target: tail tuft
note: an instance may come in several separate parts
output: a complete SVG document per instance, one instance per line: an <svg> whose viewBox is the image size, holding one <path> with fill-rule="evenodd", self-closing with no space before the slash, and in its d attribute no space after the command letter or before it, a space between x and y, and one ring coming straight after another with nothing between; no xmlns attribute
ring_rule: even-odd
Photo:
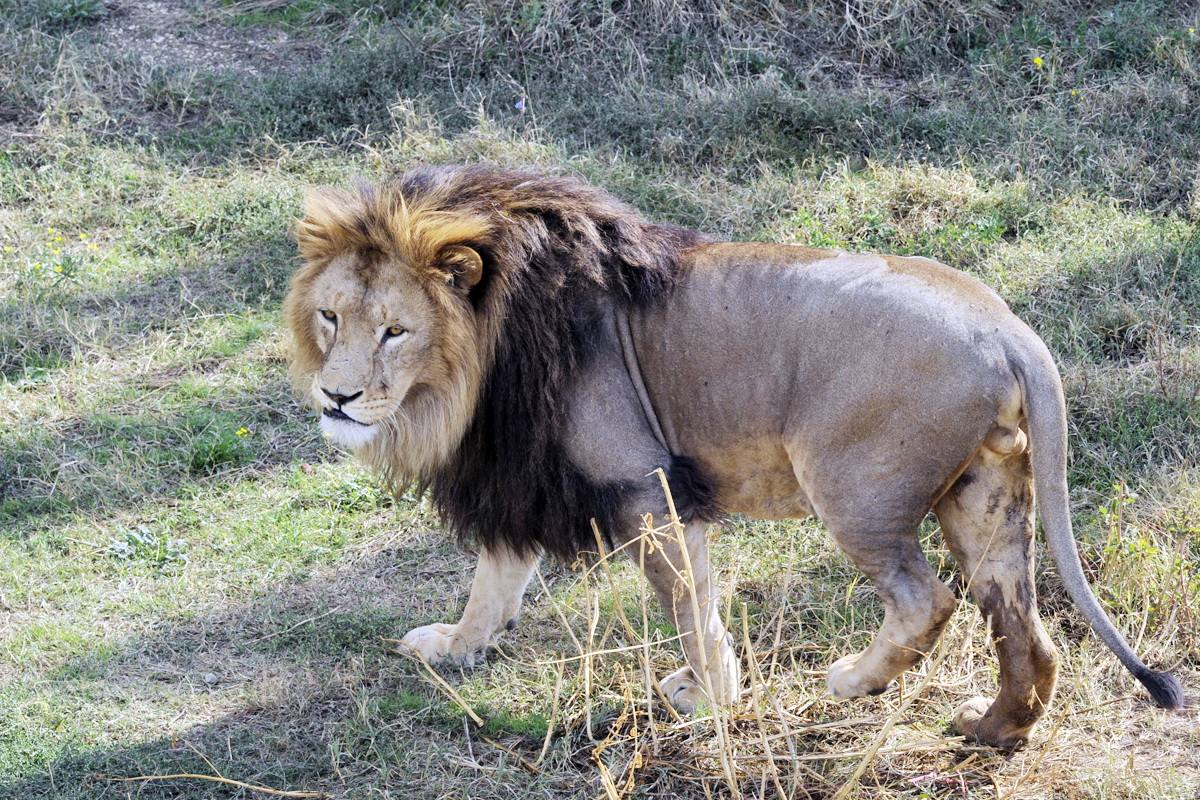
<svg viewBox="0 0 1200 800"><path fill-rule="evenodd" d="M1176 709L1181 708L1185 705L1184 688L1178 679L1169 673L1147 670L1142 674L1137 675L1138 680L1144 685L1157 705L1166 709Z"/></svg>

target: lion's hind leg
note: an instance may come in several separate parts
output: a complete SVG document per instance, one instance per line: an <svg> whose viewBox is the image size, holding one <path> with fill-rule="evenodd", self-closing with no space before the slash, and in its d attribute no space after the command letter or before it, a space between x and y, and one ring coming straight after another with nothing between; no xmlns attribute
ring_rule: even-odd
<svg viewBox="0 0 1200 800"><path fill-rule="evenodd" d="M1036 721L1043 716L1053 694L1057 672L1057 656L1038 616L1034 578L1034 533L1033 498L1029 458L1021 443L1011 455L984 448L935 508L947 544L957 560L971 592L989 622L1000 663L1000 691L994 702L984 698L972 698L956 710L953 723L961 733L981 742L1007 749L1023 744Z"/></svg>
<svg viewBox="0 0 1200 800"><path fill-rule="evenodd" d="M862 652L841 658L830 667L827 678L828 689L835 697L846 698L880 694L901 674L921 661L933 646L957 605L955 596L940 580L920 549L915 528L891 533L864 533L860 526L825 520L841 548L871 580L885 607L884 622L869 646Z"/></svg>

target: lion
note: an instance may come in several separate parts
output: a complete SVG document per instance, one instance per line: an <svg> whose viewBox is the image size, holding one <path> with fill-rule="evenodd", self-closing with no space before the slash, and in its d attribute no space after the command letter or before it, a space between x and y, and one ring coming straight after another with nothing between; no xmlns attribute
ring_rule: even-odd
<svg viewBox="0 0 1200 800"><path fill-rule="evenodd" d="M312 191L295 230L303 263L292 279L284 310L295 342L292 375L320 415L320 428L396 487L415 486L428 493L446 525L480 552L467 604L459 622L424 625L405 634L402 646L432 661L475 666L500 633L516 624L524 592L544 553L570 560L596 547L592 523L617 546L638 536L644 513L668 514L655 471L663 469L686 534L640 557L646 577L681 635L686 664L659 682L664 698L685 714L702 702L732 703L740 692L740 663L719 614L705 524L731 512L766 519L818 517L834 541L873 583L886 614L867 649L839 659L827 671L827 690L840 699L880 694L929 652L958 603L918 546L918 526L931 510L990 627L1000 665L999 694L960 705L953 726L971 739L1006 750L1023 744L1054 698L1058 658L1038 614L1034 576L1035 504L1064 586L1089 625L1163 708L1180 708L1185 697L1176 677L1148 669L1109 620L1088 585L1076 550L1068 504L1066 416L1062 382L1046 344L983 282L927 258L859 254L782 244L719 242L692 230L650 222L629 206L579 178L471 165L418 169L376 185ZM696 602L681 602L680 576L688 566Z"/></svg>

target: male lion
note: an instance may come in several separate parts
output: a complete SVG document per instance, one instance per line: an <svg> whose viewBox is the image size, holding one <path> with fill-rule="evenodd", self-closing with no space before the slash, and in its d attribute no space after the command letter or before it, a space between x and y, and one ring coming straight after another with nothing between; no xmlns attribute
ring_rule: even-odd
<svg viewBox="0 0 1200 800"><path fill-rule="evenodd" d="M646 555L645 574L682 633L687 665L660 682L665 696L682 711L692 710L709 685L718 703L738 696L740 666L718 613L703 527L719 510L766 518L819 517L843 551L871 578L886 610L882 627L866 651L839 659L828 670L828 688L838 698L877 694L931 649L957 602L918 548L917 527L931 508L991 627L1000 661L1000 694L968 701L953 716L959 731L1003 749L1022 743L1053 697L1057 658L1037 613L1033 572L1034 486L1049 547L1071 597L1097 634L1164 708L1183 704L1182 687L1173 676L1148 669L1109 621L1087 584L1073 540L1068 503L1064 396L1054 362L1042 341L985 284L925 258L860 255L785 245L714 242L695 232L648 222L628 206L578 179L480 167L420 169L381 186L311 193L296 233L304 263L293 279L285 311L295 339L293 374L321 411L321 429L397 485L427 488L449 527L481 548L469 600L458 624L430 624L407 633L402 643L430 660L474 665L498 633L515 624L525 588L543 552L570 558L594 545L591 520L616 544L637 534L642 512L664 515L664 498L652 471L664 467L682 517L698 603L683 602L675 580L685 555L677 544Z"/></svg>

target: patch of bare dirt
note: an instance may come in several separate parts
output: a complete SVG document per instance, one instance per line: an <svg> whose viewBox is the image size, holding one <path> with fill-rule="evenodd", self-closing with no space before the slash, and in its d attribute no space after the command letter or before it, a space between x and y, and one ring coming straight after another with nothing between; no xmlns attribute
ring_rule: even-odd
<svg viewBox="0 0 1200 800"><path fill-rule="evenodd" d="M283 29L264 26L242 26L231 23L228 9L214 3L199 3L186 0L121 0L109 4L109 14L94 29L111 47L136 54L151 66L230 72L258 77L306 62L316 45Z"/></svg>

